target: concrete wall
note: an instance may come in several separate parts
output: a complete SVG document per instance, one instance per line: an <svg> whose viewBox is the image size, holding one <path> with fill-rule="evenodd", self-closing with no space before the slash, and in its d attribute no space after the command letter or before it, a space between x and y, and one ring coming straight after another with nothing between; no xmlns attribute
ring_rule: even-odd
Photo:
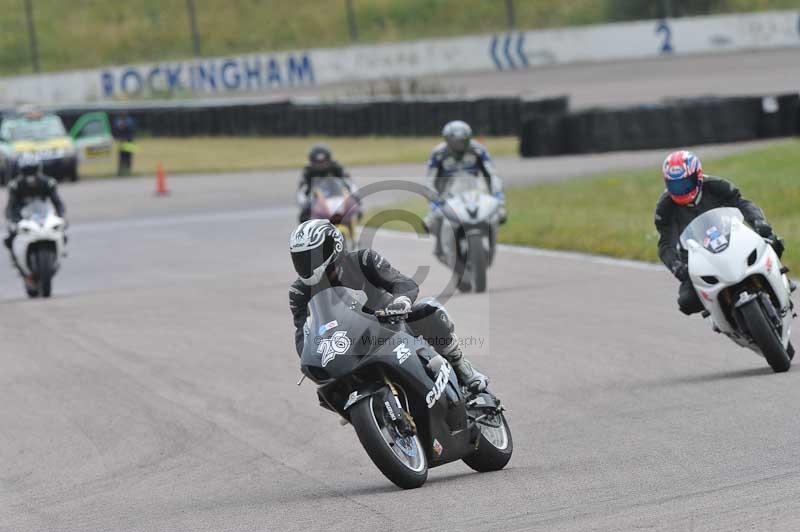
<svg viewBox="0 0 800 532"><path fill-rule="evenodd" d="M580 62L600 62L674 55L706 54L800 46L800 10L687 18L508 33L375 45L199 59L7 78L0 78L0 104L11 105L23 102L59 104L160 97L207 97L253 94L268 94L271 90L295 87L463 72L501 71Z"/></svg>

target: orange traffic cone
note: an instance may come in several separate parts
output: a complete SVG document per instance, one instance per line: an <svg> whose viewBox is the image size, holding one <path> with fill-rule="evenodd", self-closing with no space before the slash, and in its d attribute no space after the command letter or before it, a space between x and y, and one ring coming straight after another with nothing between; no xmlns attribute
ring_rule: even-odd
<svg viewBox="0 0 800 532"><path fill-rule="evenodd" d="M159 162L157 167L156 182L156 194L160 196L165 196L169 194L166 181L166 174L164 170L163 166L161 162Z"/></svg>

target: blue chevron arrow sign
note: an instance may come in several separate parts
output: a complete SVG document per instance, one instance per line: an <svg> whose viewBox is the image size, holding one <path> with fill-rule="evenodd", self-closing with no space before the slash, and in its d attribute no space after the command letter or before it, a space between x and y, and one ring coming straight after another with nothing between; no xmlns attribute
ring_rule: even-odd
<svg viewBox="0 0 800 532"><path fill-rule="evenodd" d="M521 32L516 34L512 33L508 33L504 35L494 35L490 43L489 50L489 54L494 64L498 70L516 70L522 68L528 68L530 65L524 49L525 43L525 34Z"/></svg>

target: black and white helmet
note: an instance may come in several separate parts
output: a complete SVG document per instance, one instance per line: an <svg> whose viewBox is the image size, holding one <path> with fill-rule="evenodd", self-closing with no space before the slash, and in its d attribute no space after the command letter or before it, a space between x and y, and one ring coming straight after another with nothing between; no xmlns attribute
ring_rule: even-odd
<svg viewBox="0 0 800 532"><path fill-rule="evenodd" d="M344 249L344 238L341 232L326 219L314 219L302 223L291 233L289 241L289 248L295 270L303 283L312 286L320 282L327 267L337 259Z"/></svg>
<svg viewBox="0 0 800 532"><path fill-rule="evenodd" d="M461 154L466 151L470 143L472 136L472 131L470 127L466 122L459 120L447 122L443 129L442 134L446 143L452 152Z"/></svg>

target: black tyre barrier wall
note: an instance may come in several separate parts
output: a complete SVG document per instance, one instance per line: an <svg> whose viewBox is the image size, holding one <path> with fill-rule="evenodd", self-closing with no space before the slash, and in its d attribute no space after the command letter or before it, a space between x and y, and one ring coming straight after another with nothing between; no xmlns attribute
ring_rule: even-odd
<svg viewBox="0 0 800 532"><path fill-rule="evenodd" d="M172 136L177 137L231 135L239 136L256 135L305 136L310 135L351 136L380 135L385 136L438 136L447 121L461 119L470 123L476 135L519 135L522 121L548 114L565 114L568 109L568 100L565 96L541 100L528 100L517 98L487 98L470 100L430 99L406 101L371 101L324 103L277 102L225 105L177 104L135 104L63 109L57 111L69 129L82 113L99 110L109 112L112 116L123 113L129 113L136 121L138 132L153 136Z"/></svg>
<svg viewBox="0 0 800 532"><path fill-rule="evenodd" d="M594 109L568 114L542 114L523 121L520 136L520 154L524 157L677 147L715 143L723 143L777 137L800 135L800 95L793 94L777 96L685 99L671 101L665 104L617 109Z"/></svg>

